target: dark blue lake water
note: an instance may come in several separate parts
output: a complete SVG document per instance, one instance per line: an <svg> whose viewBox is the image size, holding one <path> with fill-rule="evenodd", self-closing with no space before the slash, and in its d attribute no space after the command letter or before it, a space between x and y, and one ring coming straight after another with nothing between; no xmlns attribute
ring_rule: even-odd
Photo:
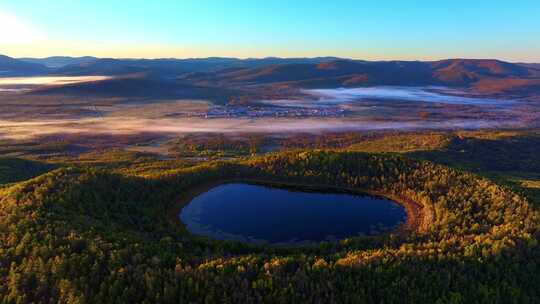
<svg viewBox="0 0 540 304"><path fill-rule="evenodd" d="M179 217L191 233L217 239L250 242L286 243L331 241L361 235L375 235L392 229L406 220L406 212L402 206L388 199L366 195L343 193L304 192L282 188L242 183L230 183L217 186L195 197L181 212Z"/></svg>

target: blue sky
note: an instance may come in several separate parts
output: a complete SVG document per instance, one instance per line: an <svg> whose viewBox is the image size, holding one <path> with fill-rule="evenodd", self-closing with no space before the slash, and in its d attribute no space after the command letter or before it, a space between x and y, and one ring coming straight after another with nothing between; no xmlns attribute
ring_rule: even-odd
<svg viewBox="0 0 540 304"><path fill-rule="evenodd" d="M107 57L196 57L219 56L250 57L280 56L284 57L303 56L338 56L362 59L433 59L463 57L472 58L496 58L513 61L529 61L540 62L540 1L536 0L413 1L383 1L267 0L242 1L238 0L165 0L155 1L133 0L53 0L0 0L0 52L11 56L92 55Z"/></svg>

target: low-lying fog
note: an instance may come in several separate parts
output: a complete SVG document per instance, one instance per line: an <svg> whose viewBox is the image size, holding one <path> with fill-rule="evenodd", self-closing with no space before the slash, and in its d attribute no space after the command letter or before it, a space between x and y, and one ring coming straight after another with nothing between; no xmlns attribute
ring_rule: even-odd
<svg viewBox="0 0 540 304"><path fill-rule="evenodd" d="M540 119L540 108L533 103L505 100L455 96L460 92L442 88L371 87L371 88L304 90L306 98L293 100L266 100L250 106L216 106L208 102L188 100L147 102L143 103L123 102L106 104L100 100L68 100L52 99L48 103L20 100L8 103L0 98L0 138L14 139L65 133L111 134L134 134L148 132L171 134L194 132L265 132L272 133L341 130L436 129L512 128L537 126ZM78 81L97 78L71 77L63 81Z"/></svg>
<svg viewBox="0 0 540 304"><path fill-rule="evenodd" d="M61 85L85 82L97 81L104 80L111 77L105 76L39 76L37 77L0 77L0 92L24 92L36 87L40 86L55 85Z"/></svg>
<svg viewBox="0 0 540 304"><path fill-rule="evenodd" d="M0 121L0 138L7 139L21 139L54 134L71 134L75 133L102 134L132 134L149 132L154 133L176 134L197 132L212 133L232 133L255 132L259 133L336 131L341 130L388 130L393 129L397 130L430 129L471 129L504 127L508 128L519 127L521 123L514 121L500 122L478 119L479 120L452 119L444 121L375 121L355 119L347 119L325 118L320 119L308 118L297 119L283 118L272 118L250 119L243 118L229 119L225 118L213 119L194 118L174 119L161 118L161 119L105 117L106 118L90 118L71 120L38 121L32 122L16 122Z"/></svg>
<svg viewBox="0 0 540 304"><path fill-rule="evenodd" d="M74 83L95 81L104 80L110 78L107 76L49 76L45 77L0 77L0 86L9 85L57 85Z"/></svg>
<svg viewBox="0 0 540 304"><path fill-rule="evenodd" d="M468 105L498 104L512 102L509 100L482 98L475 98L452 95L464 92L443 87L412 87L390 86L379 86L377 87L349 88L327 89L321 89L303 90L303 92L319 98L315 100L330 103L339 103L355 101L372 100L394 100L434 103Z"/></svg>
<svg viewBox="0 0 540 304"><path fill-rule="evenodd" d="M378 86L376 87L352 88L324 89L315 89L303 90L301 91L309 97L298 99L261 100L262 104L284 107L295 108L338 108L347 109L369 105L370 106L383 106L390 107L398 102L407 102L412 105L426 104L445 105L457 105L499 108L507 108L516 102L512 100L488 98L459 96L459 94L464 94L464 92L450 88L440 87L411 87L389 86Z"/></svg>

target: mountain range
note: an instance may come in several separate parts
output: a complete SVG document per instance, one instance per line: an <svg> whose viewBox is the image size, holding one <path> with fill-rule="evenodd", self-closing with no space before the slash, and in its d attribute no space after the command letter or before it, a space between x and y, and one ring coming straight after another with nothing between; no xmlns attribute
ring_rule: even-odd
<svg viewBox="0 0 540 304"><path fill-rule="evenodd" d="M34 75L45 74L50 72L49 68L41 64L34 63L16 59L6 56L0 54L0 77L5 76L17 76Z"/></svg>
<svg viewBox="0 0 540 304"><path fill-rule="evenodd" d="M164 90L174 92L188 88L199 92L205 88L235 90L242 90L256 86L279 88L326 88L386 85L413 86L445 86L466 88L475 93L490 94L514 94L525 96L540 93L540 64L511 63L493 59L451 59L435 61L372 61L354 60L331 57L303 58L276 58L246 59L211 57L207 58L183 59L121 59L86 57L52 57L40 59L30 58L16 59L0 55L0 75L5 76L38 75L56 75L67 76L100 75L114 76L120 78L103 80L99 83L73 84L45 89L37 92L51 94L58 93L103 95L108 92L112 94L138 94L143 92L130 86L147 86L149 92Z"/></svg>
<svg viewBox="0 0 540 304"><path fill-rule="evenodd" d="M225 81L243 83L270 83L281 82L303 86L344 86L367 85L439 85L464 86L486 78L535 78L540 76L540 70L530 67L494 60L480 60L455 59L429 62L411 61L371 61L335 60L317 63L278 64L254 68L228 69L212 73L188 75L188 79L220 82Z"/></svg>
<svg viewBox="0 0 540 304"><path fill-rule="evenodd" d="M46 66L46 67L54 69L63 67L68 65L87 64L92 62L98 60L98 58L90 56L77 57L61 56L51 56L53 57L39 58L19 58L19 60L26 62L34 63Z"/></svg>

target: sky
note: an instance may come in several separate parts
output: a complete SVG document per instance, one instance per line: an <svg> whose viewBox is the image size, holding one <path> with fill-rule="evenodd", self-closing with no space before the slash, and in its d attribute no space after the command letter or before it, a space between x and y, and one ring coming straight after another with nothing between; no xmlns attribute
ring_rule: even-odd
<svg viewBox="0 0 540 304"><path fill-rule="evenodd" d="M410 0L380 1L340 0L158 0L0 0L0 54L16 57L43 57L57 55L132 58L152 58L167 57L184 58L217 56L224 57L302 57L333 56L372 60L431 60L447 58L493 58L510 61L540 62L540 0Z"/></svg>

